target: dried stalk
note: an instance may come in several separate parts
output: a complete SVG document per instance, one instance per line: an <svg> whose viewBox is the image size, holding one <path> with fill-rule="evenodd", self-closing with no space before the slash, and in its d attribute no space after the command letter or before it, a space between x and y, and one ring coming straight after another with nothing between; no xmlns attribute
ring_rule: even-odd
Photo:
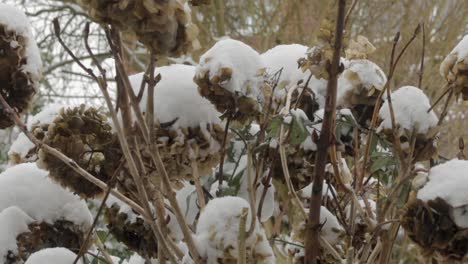
<svg viewBox="0 0 468 264"><path fill-rule="evenodd" d="M193 179L196 189L198 201L198 205L200 206L200 212L201 210L202 212L206 205L203 189L202 185L201 185L198 171L198 167L196 161L197 160L192 159L191 163L192 171L192 175Z"/></svg>
<svg viewBox="0 0 468 264"><path fill-rule="evenodd" d="M95 245L98 247L100 251L103 255L105 259L108 264L114 264L114 261L113 261L111 256L106 249L104 245L96 233L94 233L94 237ZM76 261L78 258L75 260Z"/></svg>
<svg viewBox="0 0 468 264"><path fill-rule="evenodd" d="M237 263L240 264L246 264L246 224L248 213L248 207L243 207L242 210L240 217L239 231L238 240L238 250L239 254ZM254 220L254 216L252 216L251 218L253 222Z"/></svg>
<svg viewBox="0 0 468 264"><path fill-rule="evenodd" d="M148 197L139 173L129 147L127 140L121 127L111 99L107 89L106 76L96 76L92 70L83 65L63 41L60 34L60 25L57 18L53 20L55 34L59 42L64 48L67 53L75 60L78 65L96 81L104 97L114 125L124 156L127 161L129 167L130 173L134 180L143 205L144 211L142 215L146 215L146 219L149 219L149 223L159 243L166 251L171 263L177 263L173 253L169 249L161 230L154 222L152 219L152 213L149 204ZM114 45L114 49L112 51L115 56L116 62L120 57ZM89 46L89 44L85 41L85 45ZM94 56L91 52L90 56ZM123 72L124 76L125 72Z"/></svg>
<svg viewBox="0 0 468 264"><path fill-rule="evenodd" d="M344 21L346 2L345 0L339 0L337 20L335 32L335 39L333 56L329 70L329 79L327 85L327 95L323 122L317 149L314 172L313 184L309 209L309 220L306 226L305 255L305 263L317 263L317 259L319 254L320 240L320 216L322 195L323 181L328 154L328 149L331 144L332 135L334 130L334 120L336 108L337 86L337 77L339 73L339 67L343 33L344 29Z"/></svg>

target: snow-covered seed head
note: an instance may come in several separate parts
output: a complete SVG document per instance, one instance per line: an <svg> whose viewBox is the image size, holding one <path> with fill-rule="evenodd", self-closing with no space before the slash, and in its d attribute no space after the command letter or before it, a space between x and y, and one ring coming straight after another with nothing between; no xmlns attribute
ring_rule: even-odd
<svg viewBox="0 0 468 264"><path fill-rule="evenodd" d="M59 116L47 127L47 132L44 136L43 142L59 150L66 155L91 174L105 182L109 181L119 165L121 157L121 151L117 138L113 133L105 115L100 110L82 105L74 108L61 109ZM38 156L38 166L50 172L50 177L65 187L69 188L81 196L86 197L93 197L102 194L102 190L72 170L62 161L39 149Z"/></svg>
<svg viewBox="0 0 468 264"><path fill-rule="evenodd" d="M139 41L143 43L146 47L157 55L168 55L177 57L199 47L198 41L196 38L198 34L198 28L192 23L191 18L189 5L180 0L156 0L152 1L142 0L116 1L88 0L78 0L78 2L88 13L93 20L99 23L113 25L122 30L130 31L136 35Z"/></svg>
<svg viewBox="0 0 468 264"><path fill-rule="evenodd" d="M452 85L455 90L456 94L462 94L464 100L468 102L468 34L460 41L443 61L440 66L440 74L446 79L448 83Z"/></svg>
<svg viewBox="0 0 468 264"><path fill-rule="evenodd" d="M195 73L195 67L181 64L174 64L169 66L160 67L156 70L155 75L160 74L161 78L156 87L154 98L154 117L157 122L156 139L162 159L169 176L175 184L184 180L193 180L192 167L194 161L198 169L199 177L209 174L218 163L220 158L219 151L223 142L224 130L219 118L220 114L212 104L198 93L197 86L193 80ZM138 94L144 74L129 76L133 88ZM144 159L151 160L151 151L141 138L139 144ZM147 110L147 94L146 88L139 106L144 114ZM149 177L154 178L158 177L156 172ZM150 166L148 171L154 171L154 167Z"/></svg>
<svg viewBox="0 0 468 264"><path fill-rule="evenodd" d="M426 184L418 191L417 196L413 197L405 207L402 220L402 224L411 239L419 245L428 253L438 253L450 261L463 259L468 252L467 244L468 240L468 200L466 194L467 183L466 178L466 172L468 169L468 161L462 160L452 160L437 166L430 169Z"/></svg>
<svg viewBox="0 0 468 264"><path fill-rule="evenodd" d="M15 7L0 3L0 92L10 106L20 113L28 109L35 93L37 92L38 87L38 83L41 77L42 63L36 43L32 35L31 27L25 14ZM0 106L0 130L9 127L14 124L6 112Z"/></svg>
<svg viewBox="0 0 468 264"><path fill-rule="evenodd" d="M66 247L77 251L84 242L86 234L92 224L92 216L85 201L61 187L50 179L47 171L39 169L35 163L24 163L9 168L0 174L0 186L4 186L0 192L0 263L10 263L16 263L12 259L24 260L32 253L40 249L50 247Z"/></svg>
<svg viewBox="0 0 468 264"><path fill-rule="evenodd" d="M43 140L48 129L48 127L60 113L60 109L63 108L63 105L57 104L51 104L44 107L40 112L33 116L28 119L27 126L28 130L37 138L40 140ZM11 166L23 163L30 162L34 162L38 159L37 154L37 148L28 138L24 133L20 133L16 139L12 144L8 152L9 165Z"/></svg>
<svg viewBox="0 0 468 264"><path fill-rule="evenodd" d="M197 67L194 79L198 86L200 94L214 104L218 111L224 114L228 117L243 124L256 118L260 115L265 98L268 93L264 93L268 88L263 81L263 74L265 70L264 64L258 52L253 49L249 46L239 41L230 39L224 39L219 41L209 50L201 56L200 63Z"/></svg>
<svg viewBox="0 0 468 264"><path fill-rule="evenodd" d="M19 250L18 254L22 259L26 259L34 252L38 251L39 249L53 247L62 247L71 249L76 253L78 253L79 249L84 245L86 233L71 222L60 220L51 224L44 222L33 222L28 227L30 231L18 235L17 240L17 245ZM84 248L88 248L91 244L88 240L88 244Z"/></svg>
<svg viewBox="0 0 468 264"><path fill-rule="evenodd" d="M139 255L150 258L156 258L158 250L157 241L149 225L141 216L134 212L126 206L123 206L119 203L112 203L106 202L106 205L104 213L106 223L110 233L120 242L126 245L129 249L138 253Z"/></svg>
<svg viewBox="0 0 468 264"><path fill-rule="evenodd" d="M238 197L227 196L220 198L216 198L210 201L200 215L197 227L195 239L197 243L197 248L200 254L208 264L223 263L234 263L239 257L238 239L242 213L247 211L246 222L246 230L248 230L252 222L252 218L250 212L250 206L248 202L242 198ZM255 218L255 223L254 232L245 239L248 263L275 263L275 258L271 247L266 237L265 233L257 219Z"/></svg>
<svg viewBox="0 0 468 264"><path fill-rule="evenodd" d="M355 59L351 60L342 60L345 68L338 80L337 100L337 104L342 107L350 108L357 119L358 123L362 125L368 125L367 122L369 122L372 117L374 106L378 99L379 94L384 87L387 81L386 76L379 66L372 62L366 59Z"/></svg>
<svg viewBox="0 0 468 264"><path fill-rule="evenodd" d="M427 112L431 106L430 102L424 92L417 87L409 86L403 86L391 94L393 114L395 119L395 128L402 144L403 151L410 153L413 141L415 146L414 156L417 161L430 159L436 152L435 138L438 130L438 119L434 111ZM392 122L392 114L388 100L386 100L381 107L379 113L379 125L376 132L382 132L388 140L393 141L394 137Z"/></svg>

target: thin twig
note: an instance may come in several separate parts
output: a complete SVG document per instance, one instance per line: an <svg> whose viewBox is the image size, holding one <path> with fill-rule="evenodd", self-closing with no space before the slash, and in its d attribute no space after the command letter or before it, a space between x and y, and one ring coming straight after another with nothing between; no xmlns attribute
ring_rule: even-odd
<svg viewBox="0 0 468 264"><path fill-rule="evenodd" d="M425 26L423 22L422 24L422 44L421 55L420 68L419 75L418 86L421 90L422 89L422 85L424 70L424 65L425 49L426 41L425 30Z"/></svg>

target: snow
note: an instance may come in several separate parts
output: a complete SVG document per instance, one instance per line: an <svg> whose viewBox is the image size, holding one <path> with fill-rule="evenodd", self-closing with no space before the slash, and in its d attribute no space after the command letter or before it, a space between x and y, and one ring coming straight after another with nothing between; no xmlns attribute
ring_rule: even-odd
<svg viewBox="0 0 468 264"><path fill-rule="evenodd" d="M432 168L431 169L428 176L428 181L424 187L418 191L417 198L426 201L433 200L440 197L442 199L455 209L453 215L455 223L462 228L468 228L468 214L467 210L468 202L468 195L466 195L466 190L468 190L468 179L467 175L468 167L468 161L454 159L442 164L438 165ZM461 210L457 210L458 207Z"/></svg>
<svg viewBox="0 0 468 264"><path fill-rule="evenodd" d="M62 104L56 104L52 103L54 104L49 104L44 107L40 112L33 116L28 120L27 125L28 130L31 130L33 127L45 124L49 124L53 123L55 119L59 116L61 109L65 108L66 106ZM73 105L71 106L67 106L70 107L74 107Z"/></svg>
<svg viewBox="0 0 468 264"><path fill-rule="evenodd" d="M124 264L145 264L145 259L140 256L136 253L132 255L128 260L125 260L121 263Z"/></svg>
<svg viewBox="0 0 468 264"><path fill-rule="evenodd" d="M193 81L195 70L194 66L178 64L174 64L169 66L160 67L155 70L155 76L161 73L161 79L155 87L154 100L154 116L159 119L159 122L164 123L171 122L178 119L171 127L175 129L181 127L197 127L203 124L220 124L219 116L221 115L210 102L199 94L197 86ZM136 94L139 92L144 73L140 73L135 75L130 76L130 81ZM145 113L147 104L147 85L145 85L146 89L140 102L140 107Z"/></svg>
<svg viewBox="0 0 468 264"><path fill-rule="evenodd" d="M409 131L411 133L414 129L417 134L425 134L429 132L429 130L437 125L438 119L434 111L427 112L431 105L429 100L422 90L413 86L403 86L391 94L392 104L394 112L396 125L400 126L400 130L404 129ZM380 131L384 129L392 129L392 124L388 100L386 100L380 109L379 113L379 117L382 121L377 131Z"/></svg>
<svg viewBox="0 0 468 264"><path fill-rule="evenodd" d="M196 189L194 185L192 185L188 182L183 182L183 186L180 190L176 191L176 198L180 206L181 210L184 215L187 222L190 225L194 224L197 215L199 211L197 204L197 198Z"/></svg>
<svg viewBox="0 0 468 264"><path fill-rule="evenodd" d="M273 78L275 73L282 69L278 84L274 92L276 99L283 99L286 94L286 90L301 81L300 87L298 91L300 94L310 75L310 70L303 71L299 68L298 61L299 59L307 57L308 47L298 44L287 44L285 45L280 45L276 46L262 54L260 54L267 68L267 73L270 78ZM324 107L325 100L324 96L326 92L327 81L323 79L318 79L314 76L312 76L309 82L308 87L315 93L317 102L322 107Z"/></svg>
<svg viewBox="0 0 468 264"><path fill-rule="evenodd" d="M24 264L47 264L54 263L67 264L73 264L76 257L76 254L69 250L65 248L46 248L48 249L43 249L32 254L27 260ZM80 260L76 263L81 264L84 263Z"/></svg>
<svg viewBox="0 0 468 264"><path fill-rule="evenodd" d="M465 35L461 41L460 41L443 61L440 66L440 74L444 77L448 79L451 78L453 68L454 64L458 63L462 63L463 64L468 65L468 35Z"/></svg>
<svg viewBox="0 0 468 264"><path fill-rule="evenodd" d="M5 263L9 251L14 254L18 254L18 250L16 241L16 237L22 233L29 231L28 225L34 220L26 214L19 208L15 206L12 206L7 208L0 212L0 263Z"/></svg>
<svg viewBox="0 0 468 264"><path fill-rule="evenodd" d="M373 216L376 216L377 210L377 206L376 202L370 199L367 199L369 206L370 211L372 212ZM363 223L364 221L363 217L360 215L360 211L355 208L355 222L359 223ZM360 199L358 201L359 205L363 210L366 215L365 217L368 217L367 213L368 214L364 200ZM346 216L349 220L350 219L351 213L351 205L348 205L346 208Z"/></svg>
<svg viewBox="0 0 468 264"><path fill-rule="evenodd" d="M8 155L10 159L10 164L14 165L14 164L32 161L35 161L35 157L27 157L30 151L36 147L27 137L22 131L16 139L12 144L8 152ZM66 106L59 104L49 104L43 108L40 112L30 118L27 123L27 128L30 132L34 128L38 128L39 126L44 125L51 124L59 114L61 109Z"/></svg>
<svg viewBox="0 0 468 264"><path fill-rule="evenodd" d="M321 108L314 113L314 119L313 123L315 123L311 126L306 126L306 128L309 134L306 138L301 144L300 146L303 150L308 151L316 151L317 147L316 142L313 141L311 136L314 132L314 130L318 137L319 136L321 132L323 119L324 115L324 110L325 109ZM346 108L344 108L336 111L337 116L349 116L354 120L355 120L350 110ZM346 134L347 131L343 130L341 132Z"/></svg>
<svg viewBox="0 0 468 264"><path fill-rule="evenodd" d="M210 80L218 76L222 73L223 68L228 68L232 70L232 75L230 79L220 83L221 87L233 93L248 97L262 101L263 97L260 89L263 81L261 72L265 69L265 65L258 52L249 46L242 42L228 38L219 41L210 49L200 57L200 62L196 69L196 77L203 77L208 71Z"/></svg>
<svg viewBox="0 0 468 264"><path fill-rule="evenodd" d="M298 66L298 59L306 57L308 47L303 45L297 44L289 44L287 45L280 45L276 46L260 55L267 67L267 71L269 75L275 74L277 72L282 69L278 84L279 88L286 88L297 83L302 80L305 82L310 74L310 71L303 72Z"/></svg>
<svg viewBox="0 0 468 264"><path fill-rule="evenodd" d="M143 219L142 217L133 211L131 207L114 196L111 193L105 203L108 208L112 207L115 203L119 208L119 212L118 210L119 215L121 213L127 215L127 219L125 220L130 223L134 223L136 222L138 218Z"/></svg>
<svg viewBox="0 0 468 264"><path fill-rule="evenodd" d="M262 182L263 178L258 181L259 182L256 187L255 196L256 207L258 211L262 196L266 187L265 197L262 206L261 219L259 221L264 222L270 219L273 214L275 206L275 194L276 190L270 178L269 186L267 188ZM237 196L243 198L247 201L249 201L248 184L247 170L245 170L242 177L241 181L241 185ZM266 177L266 175L263 176Z"/></svg>
<svg viewBox="0 0 468 264"><path fill-rule="evenodd" d="M26 64L22 68L23 71L30 74L33 82L36 83L40 80L42 73L42 62L39 50L35 41L32 33L32 29L28 19L24 12L17 8L17 7L5 4L0 4L0 24L4 24L7 30L14 31L25 38L25 52Z"/></svg>
<svg viewBox="0 0 468 264"><path fill-rule="evenodd" d="M343 73L339 76L338 81L337 100L337 104L342 106L349 107L348 103L345 103L349 96L350 92L357 94L361 93L364 88L368 93L374 88L377 90L381 91L387 82L387 79L385 74L380 67L371 61L363 59L359 59L355 60L344 61L345 69Z"/></svg>
<svg viewBox="0 0 468 264"><path fill-rule="evenodd" d="M15 164L24 162L25 161L34 161L32 160L28 160L27 157L29 152L35 147L34 143L31 142L25 134L21 132L16 139L12 144L9 149L8 154L10 161L11 164Z"/></svg>
<svg viewBox="0 0 468 264"><path fill-rule="evenodd" d="M33 219L37 221L42 221L51 224L58 220L66 220L74 223L83 231L87 231L91 225L92 221L92 217L86 203L77 196L59 186L48 178L48 172L37 167L35 163L24 163L9 168L0 175L0 210L13 206L17 206Z"/></svg>
<svg viewBox="0 0 468 264"><path fill-rule="evenodd" d="M312 181L310 184L298 191L299 198L300 197L304 199L310 199L312 191L313 183ZM322 196L326 196L330 198L330 199L333 198L332 191L333 189L334 193L337 193L333 186L327 184L325 180L323 181Z"/></svg>
<svg viewBox="0 0 468 264"><path fill-rule="evenodd" d="M343 231L344 233L344 228L340 225L335 215L332 214L326 207L322 206L321 205L320 218L320 222L322 226L321 231L321 236L328 242L332 245L333 245L337 244L340 240L340 235ZM306 208L306 213L309 214L309 210L310 209Z"/></svg>
<svg viewBox="0 0 468 264"><path fill-rule="evenodd" d="M247 201L239 197L228 196L220 198L216 198L210 201L200 215L196 233L197 247L202 257L206 258L208 264L218 263L218 258L223 258L226 253L234 257L238 257L238 241L240 218L243 208L247 208L248 212L246 224L247 230L252 222L252 216L250 210L250 206ZM263 230L255 217L256 222L254 231L252 235L246 239L246 247L254 250L256 256L262 256L266 258L264 263L275 263L274 255Z"/></svg>

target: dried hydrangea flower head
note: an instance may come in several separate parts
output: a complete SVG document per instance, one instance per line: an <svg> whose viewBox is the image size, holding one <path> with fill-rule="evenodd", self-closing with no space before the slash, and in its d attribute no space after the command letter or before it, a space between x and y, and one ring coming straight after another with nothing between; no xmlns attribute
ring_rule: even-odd
<svg viewBox="0 0 468 264"><path fill-rule="evenodd" d="M239 257L238 239L241 216L244 208L247 208L246 223L246 231L250 228L252 221L249 202L239 197L228 196L220 198L216 198L210 201L201 213L197 226L195 238L197 242L198 251L208 264L225 263L235 263ZM255 225L253 233L245 239L248 263L275 263L275 257L272 249L267 239L265 232L255 217Z"/></svg>
<svg viewBox="0 0 468 264"><path fill-rule="evenodd" d="M466 35L454 48L447 56L443 61L440 66L440 74L447 80L449 84L453 85L455 90L456 94L462 94L464 101L468 101L468 35Z"/></svg>
<svg viewBox="0 0 468 264"><path fill-rule="evenodd" d="M431 105L429 100L422 90L413 86L404 86L393 92L391 95L393 111L395 119L395 126L397 130L397 134L400 138L402 144L402 148L405 153L409 153L411 149L411 140L415 139L415 148L414 155L416 161L427 160L436 153L435 140L438 130L437 124L438 119L434 111L427 112ZM388 100L386 100L379 110L379 125L376 132L382 132L388 140L393 141L393 137L392 118Z"/></svg>
<svg viewBox="0 0 468 264"><path fill-rule="evenodd" d="M49 104L43 108L40 112L28 119L27 126L28 130L38 139L42 140L47 132L48 127L60 113L60 109L65 106L58 104ZM34 162L38 159L37 156L37 148L27 137L22 131L16 139L12 144L8 152L9 165L11 166L27 162Z"/></svg>
<svg viewBox="0 0 468 264"><path fill-rule="evenodd" d="M0 174L0 263L17 263L12 260L25 260L32 253L43 248L52 247L67 247L77 251L84 242L86 234L92 224L92 217L86 203L77 196L64 189L49 179L47 171L39 169L35 163L25 163L9 168Z"/></svg>
<svg viewBox="0 0 468 264"><path fill-rule="evenodd" d="M295 189L299 190L310 184L310 177L313 173L315 154L317 150L317 144L322 127L324 109L320 109L314 113L314 119L308 119L307 115L300 109L291 109L289 114L284 117L283 121L285 126L289 126L289 129L297 130L291 134L296 134L300 126L305 130L305 136L301 142L291 142L285 145L286 149L288 169L291 176L291 180ZM342 109L337 111L337 123L336 144L338 150L349 155L353 155L353 128L356 124L354 117L349 109ZM274 172L273 176L280 180L284 180L283 169L281 163L273 163ZM277 146L278 142L275 138L270 145L270 153L271 159L274 159L274 155L278 155ZM279 156L275 157L279 160Z"/></svg>
<svg viewBox="0 0 468 264"><path fill-rule="evenodd" d="M4 4L0 4L0 93L12 107L21 113L27 110L38 88L38 83L41 77L42 71L42 63L39 51L33 36L30 24L25 14L15 7ZM13 125L13 122L8 116L0 105L0 129L4 129Z"/></svg>
<svg viewBox="0 0 468 264"><path fill-rule="evenodd" d="M219 41L210 49L201 56L199 65L197 67L194 79L198 86L200 94L214 104L218 111L230 118L241 123L245 123L258 117L262 110L262 105L265 101L265 97L268 89L264 84L263 75L265 70L265 66L261 57L254 49L242 42L231 39L224 39Z"/></svg>
<svg viewBox="0 0 468 264"><path fill-rule="evenodd" d="M209 174L219 161L219 151L225 134L219 118L220 114L210 102L198 94L197 87L193 80L195 72L195 67L181 64L172 64L174 65L156 68L155 76L160 74L161 79L156 86L154 97L154 116L157 122L156 138L160 153L169 176L174 183L184 180L193 180L192 169L192 162L195 162L200 176ZM133 87L138 93L143 79L143 73L129 77ZM141 141L140 147L144 159L150 159L149 147ZM147 89L145 89L140 102L140 108L145 114L147 103ZM151 173L155 168L149 168ZM157 178L156 171L153 176Z"/></svg>
<svg viewBox="0 0 468 264"><path fill-rule="evenodd" d="M149 224L144 219L125 204L118 200L111 195L106 202L106 205L104 213L106 223L110 233L120 242L126 245L128 249L137 252L139 255L150 258L156 258L158 250L157 241L153 233Z"/></svg>
<svg viewBox="0 0 468 264"><path fill-rule="evenodd" d="M43 139L44 143L59 150L73 160L80 166L99 179L105 182L109 181L120 163L121 155L120 146L116 137L103 112L98 109L82 105L78 107L68 108L62 108L59 115L55 119L48 127ZM70 169L64 162L39 149L38 155L39 159L37 162L40 167L50 172L50 177L65 187L69 188L74 192L83 197L94 197L102 194L104 192L98 187Z"/></svg>
<svg viewBox="0 0 468 264"><path fill-rule="evenodd" d="M180 0L78 0L78 2L88 13L93 20L99 23L110 24L120 29L135 33L139 41L143 43L146 47L157 55L162 55L179 56L190 51L199 46L197 39L198 29L191 21L190 9L187 3Z"/></svg>
<svg viewBox="0 0 468 264"><path fill-rule="evenodd" d="M105 202L104 212L105 220L107 227L116 240L126 245L128 249L136 252L141 256L148 258L157 258L158 244L150 225L144 219L141 215L134 211L126 204L116 198L111 194ZM163 223L167 229L169 238L176 242L180 242L183 238L183 235L179 225L173 213L166 209L165 216L167 217L163 221Z"/></svg>
<svg viewBox="0 0 468 264"><path fill-rule="evenodd" d="M462 160L452 160L443 164L433 167L429 172L427 183L418 191L417 196L412 198L406 205L402 220L402 225L410 238L420 246L428 254L432 254L439 255L449 262L462 260L468 252L468 200L466 194L468 183L466 176L466 172L468 169L468 161Z"/></svg>
<svg viewBox="0 0 468 264"><path fill-rule="evenodd" d="M292 95L292 105L296 105L306 113L309 119L313 119L313 114L319 109L324 107L325 99L317 91L326 87L326 81L322 79L318 79L314 76L309 77L311 73L309 70L304 71L300 69L298 61L306 55L308 47L298 44L291 44L287 45L278 45L267 51L261 55L266 67L267 82L273 91L272 109L277 109L284 106L286 98L287 91L297 84L297 88ZM307 83L308 88L304 88ZM304 92L302 89L306 89Z"/></svg>
<svg viewBox="0 0 468 264"><path fill-rule="evenodd" d="M367 59L369 54L373 53L376 49L373 45L366 37L359 35L356 40L351 40L346 50L345 49L346 59L350 60L355 59Z"/></svg>
<svg viewBox="0 0 468 264"><path fill-rule="evenodd" d="M380 67L371 61L366 59L354 59L350 60L342 60L344 66L344 70L339 77L338 81L337 100L337 105L351 109L353 113L356 117L359 124L366 125L370 120L372 116L374 106L378 99L380 93L383 89L387 81L387 77Z"/></svg>

